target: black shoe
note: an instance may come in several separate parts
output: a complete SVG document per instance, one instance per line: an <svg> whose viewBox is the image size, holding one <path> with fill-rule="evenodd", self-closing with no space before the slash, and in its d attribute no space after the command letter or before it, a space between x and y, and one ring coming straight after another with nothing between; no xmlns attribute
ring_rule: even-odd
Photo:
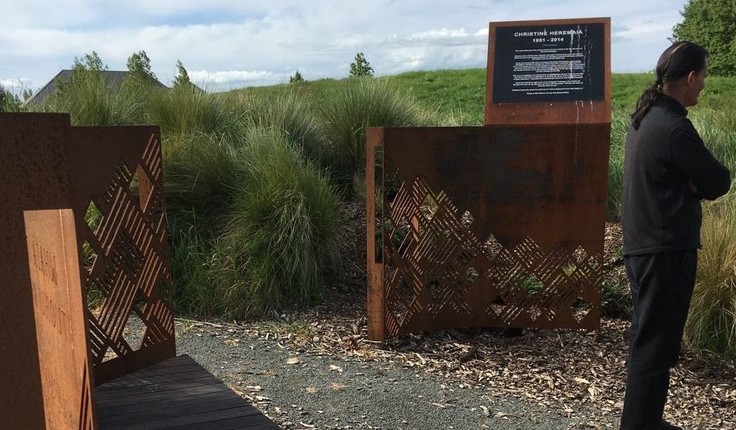
<svg viewBox="0 0 736 430"><path fill-rule="evenodd" d="M683 430L683 428L678 426L673 425L664 420L662 422L661 429L664 430Z"/></svg>

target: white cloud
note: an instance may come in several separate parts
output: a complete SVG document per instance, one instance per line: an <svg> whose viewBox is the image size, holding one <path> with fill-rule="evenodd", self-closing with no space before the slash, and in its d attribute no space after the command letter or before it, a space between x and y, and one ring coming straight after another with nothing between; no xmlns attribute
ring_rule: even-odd
<svg viewBox="0 0 736 430"><path fill-rule="evenodd" d="M210 84L220 85L225 84L270 81L281 76L265 71L248 71L240 70L218 71L211 72L206 70L188 72L191 80L196 83L205 85Z"/></svg>
<svg viewBox="0 0 736 430"><path fill-rule="evenodd" d="M411 40L415 40L428 41L440 39L460 38L464 38L468 37L468 33L463 29L452 29L442 28L438 30L434 29L430 30L413 34L408 38Z"/></svg>
<svg viewBox="0 0 736 430"><path fill-rule="evenodd" d="M651 16L646 19L636 19L629 21L626 25L622 25L620 28L613 32L612 38L624 38L622 39L645 41L649 38L653 37L662 38L667 38L671 36L673 27L672 20L661 20Z"/></svg>
<svg viewBox="0 0 736 430"><path fill-rule="evenodd" d="M13 81L23 77L36 90L62 69L71 66L75 56L81 56L94 50L112 70L125 69L126 59L134 52L145 50L159 79L167 84L174 78L176 60L180 59L188 70L196 70L206 82L228 85L256 85L283 82L297 69L308 79L347 76L349 64L359 50L364 53L378 75L398 73L402 71L439 68L485 67L489 21L571 18L590 16L610 16L612 20L612 62L614 71L646 71L667 45L672 26L680 19L678 11L687 0L603 0L591 2L572 0L495 0L480 2L476 0L416 0L374 1L314 0L310 2L283 0L277 2L217 0L206 2L195 0L59 0L51 6L41 0L24 0L0 7L4 14L4 28L0 35L0 80Z"/></svg>
<svg viewBox="0 0 736 430"><path fill-rule="evenodd" d="M0 80L0 86L6 90L10 91L14 93L19 93L26 89L30 89L29 84L29 80L24 78L20 78L18 79L6 79Z"/></svg>

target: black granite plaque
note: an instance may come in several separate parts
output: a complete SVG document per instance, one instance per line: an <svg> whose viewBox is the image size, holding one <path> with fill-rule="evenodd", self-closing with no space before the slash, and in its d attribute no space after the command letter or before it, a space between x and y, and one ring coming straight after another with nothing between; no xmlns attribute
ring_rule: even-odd
<svg viewBox="0 0 736 430"><path fill-rule="evenodd" d="M604 25L600 23L578 24L566 24L500 27L495 28L495 46L492 103L546 102L575 101L602 101L604 96Z"/></svg>

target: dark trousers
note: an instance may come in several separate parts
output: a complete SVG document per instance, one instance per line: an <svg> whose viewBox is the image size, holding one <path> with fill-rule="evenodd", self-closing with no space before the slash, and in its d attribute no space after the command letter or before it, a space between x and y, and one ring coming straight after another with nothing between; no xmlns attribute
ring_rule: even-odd
<svg viewBox="0 0 736 430"><path fill-rule="evenodd" d="M625 399L620 430L653 430L661 428L663 411L667 396L670 368L674 367L678 360L684 327L694 286L697 266L697 250L687 250L625 257L624 260L631 287L633 308Z"/></svg>

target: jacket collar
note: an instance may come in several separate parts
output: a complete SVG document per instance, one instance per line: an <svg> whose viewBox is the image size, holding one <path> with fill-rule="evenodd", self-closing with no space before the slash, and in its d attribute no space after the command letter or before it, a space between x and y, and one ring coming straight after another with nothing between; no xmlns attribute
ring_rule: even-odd
<svg viewBox="0 0 736 430"><path fill-rule="evenodd" d="M655 101L655 105L663 107L674 112L675 113L687 116L688 112L677 100L665 94L660 94Z"/></svg>

